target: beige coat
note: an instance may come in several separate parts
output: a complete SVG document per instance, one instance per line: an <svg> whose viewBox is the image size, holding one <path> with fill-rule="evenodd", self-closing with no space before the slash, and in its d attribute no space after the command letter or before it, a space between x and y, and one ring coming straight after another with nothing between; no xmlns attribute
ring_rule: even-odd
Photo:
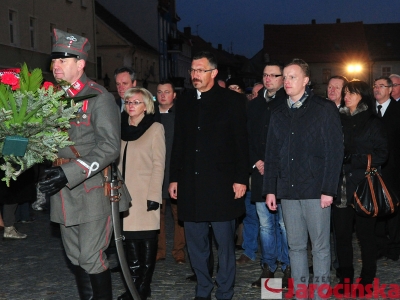
<svg viewBox="0 0 400 300"><path fill-rule="evenodd" d="M126 152L126 167L125 182L132 199L130 207L123 220L123 231L135 231L158 230L160 227L160 209L153 211L147 211L147 199L162 204L162 186L164 174L165 162L165 151L166 153L164 130L163 126L159 123L155 122L149 128L140 138L134 141L129 141ZM123 153L127 142L121 140L121 151L119 168L122 173Z"/></svg>

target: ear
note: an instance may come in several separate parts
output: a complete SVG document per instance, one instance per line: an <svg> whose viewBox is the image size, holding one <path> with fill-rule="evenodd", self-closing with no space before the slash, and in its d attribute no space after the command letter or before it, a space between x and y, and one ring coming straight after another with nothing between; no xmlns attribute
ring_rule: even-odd
<svg viewBox="0 0 400 300"><path fill-rule="evenodd" d="M81 59L77 61L78 71L80 71L84 69L86 63L85 60Z"/></svg>
<svg viewBox="0 0 400 300"><path fill-rule="evenodd" d="M134 80L133 85L133 87L136 87L137 82L138 81Z"/></svg>
<svg viewBox="0 0 400 300"><path fill-rule="evenodd" d="M217 76L218 72L218 69L213 69L215 70L211 71L211 76L213 79Z"/></svg>
<svg viewBox="0 0 400 300"><path fill-rule="evenodd" d="M173 99L177 98L176 97L176 93L174 91L173 95Z"/></svg>
<svg viewBox="0 0 400 300"><path fill-rule="evenodd" d="M307 85L309 81L309 77L305 77L303 81L303 86L306 86Z"/></svg>

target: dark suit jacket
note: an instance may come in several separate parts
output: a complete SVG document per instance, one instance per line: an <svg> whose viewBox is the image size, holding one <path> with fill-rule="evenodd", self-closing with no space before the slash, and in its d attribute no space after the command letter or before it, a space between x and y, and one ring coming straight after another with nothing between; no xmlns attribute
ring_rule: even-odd
<svg viewBox="0 0 400 300"><path fill-rule="evenodd" d="M119 108L119 111L121 111L121 107L124 105L122 101L124 101L120 98L119 94L115 99L115 101Z"/></svg>
<svg viewBox="0 0 400 300"><path fill-rule="evenodd" d="M264 202L265 200L262 196L263 176L259 173L258 169L253 167L258 160L264 161L267 136L271 114L274 109L285 102L286 93L282 86L282 88L276 92L275 98L267 103L264 97L264 89L260 90L257 97L249 102L247 114L247 124L249 139L249 148L251 175L251 202Z"/></svg>
<svg viewBox="0 0 400 300"><path fill-rule="evenodd" d="M166 149L166 156L165 167L164 178L163 182L162 195L163 199L170 198L168 190L169 185L170 161L173 141L174 133L175 108L173 105L168 111L168 113L160 113L158 105L155 105L155 119L159 122L164 126L165 137Z"/></svg>
<svg viewBox="0 0 400 300"><path fill-rule="evenodd" d="M382 119L388 136L388 143L389 155L388 159L385 164L382 165L382 175L385 183L389 185L396 190L397 193L400 197L400 105L392 99Z"/></svg>
<svg viewBox="0 0 400 300"><path fill-rule="evenodd" d="M244 198L234 200L233 183L248 184L248 145L246 125L246 101L242 95L215 85L210 90L201 94L201 99L197 99L196 90L190 90L176 100L175 129L170 168L170 182L178 182L178 215L180 220L193 222L210 221L228 221L244 214Z"/></svg>

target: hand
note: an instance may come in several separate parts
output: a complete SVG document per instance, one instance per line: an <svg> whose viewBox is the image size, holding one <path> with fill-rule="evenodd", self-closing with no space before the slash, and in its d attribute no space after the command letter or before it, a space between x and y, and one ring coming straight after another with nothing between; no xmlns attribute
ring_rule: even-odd
<svg viewBox="0 0 400 300"><path fill-rule="evenodd" d="M321 202L321 208L325 208L330 206L333 202L333 197L331 196L325 195L321 195L321 199L320 204Z"/></svg>
<svg viewBox="0 0 400 300"><path fill-rule="evenodd" d="M234 199L238 199L244 196L244 195L246 191L246 185L241 184L237 183L234 183L233 186L233 190L235 194L235 195Z"/></svg>
<svg viewBox="0 0 400 300"><path fill-rule="evenodd" d="M177 189L178 183L176 182L171 182L169 186L169 189L168 189L170 197L173 199L177 199Z"/></svg>
<svg viewBox="0 0 400 300"><path fill-rule="evenodd" d="M157 202L151 200L147 200L147 211L157 210L159 208L160 204Z"/></svg>
<svg viewBox="0 0 400 300"><path fill-rule="evenodd" d="M274 194L267 194L266 201L267 202L265 202L268 207L271 211L275 211L277 210L276 197Z"/></svg>
<svg viewBox="0 0 400 300"><path fill-rule="evenodd" d="M255 165L261 175L264 175L264 162L261 160L260 160L256 162Z"/></svg>
<svg viewBox="0 0 400 300"><path fill-rule="evenodd" d="M44 170L44 174L40 177L39 182L39 190L43 193L50 195L52 195L56 193L62 189L68 182L64 172L60 166L56 166L58 167L54 167L47 169Z"/></svg>

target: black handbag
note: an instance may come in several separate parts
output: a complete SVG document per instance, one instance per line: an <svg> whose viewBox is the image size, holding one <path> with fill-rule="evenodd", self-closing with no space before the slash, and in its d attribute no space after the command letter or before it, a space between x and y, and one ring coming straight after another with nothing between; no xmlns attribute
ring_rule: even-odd
<svg viewBox="0 0 400 300"><path fill-rule="evenodd" d="M380 174L376 168L371 168L371 155L368 153L368 163L364 179L358 184L354 194L354 201L353 205L358 215L366 217L380 217L389 215L395 213L399 206L399 200L398 196L394 194L384 182Z"/></svg>

